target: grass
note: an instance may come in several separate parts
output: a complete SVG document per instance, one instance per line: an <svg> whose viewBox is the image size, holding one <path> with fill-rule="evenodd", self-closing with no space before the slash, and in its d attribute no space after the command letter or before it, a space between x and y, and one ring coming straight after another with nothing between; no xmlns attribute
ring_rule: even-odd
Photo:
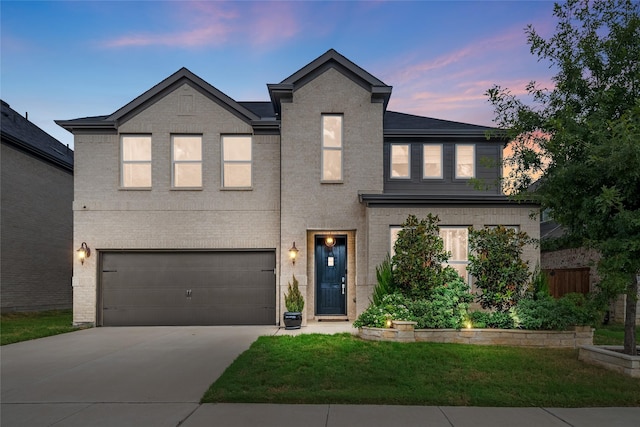
<svg viewBox="0 0 640 427"><path fill-rule="evenodd" d="M623 345L624 341L624 324L610 324L597 327L594 336L594 345ZM636 328L636 339L640 341L640 324Z"/></svg>
<svg viewBox="0 0 640 427"><path fill-rule="evenodd" d="M640 381L580 362L575 350L555 349L541 349L453 344L370 342L345 334L332 336L311 334L297 336L261 337L227 369L203 396L202 402L324 403L467 406L564 407L621 406L640 406Z"/></svg>
<svg viewBox="0 0 640 427"><path fill-rule="evenodd" d="M54 310L50 311L23 313L19 312L2 314L0 317L0 345L10 344L33 339L65 333L77 330L78 328L73 326L72 321L72 310Z"/></svg>

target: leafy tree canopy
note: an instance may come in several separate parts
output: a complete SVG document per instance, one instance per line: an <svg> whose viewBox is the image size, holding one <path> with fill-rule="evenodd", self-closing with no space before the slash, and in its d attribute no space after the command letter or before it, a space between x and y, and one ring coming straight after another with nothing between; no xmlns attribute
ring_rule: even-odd
<svg viewBox="0 0 640 427"><path fill-rule="evenodd" d="M503 87L495 86L487 92L496 114L495 121L511 139L512 154L505 156L505 162L513 168L508 180L513 195L537 198L559 223L565 226L570 233L601 252L602 258L599 269L603 294L610 297L622 291L627 293L625 352L635 354L635 317L638 285L635 279L640 267L640 3L628 0L569 0L554 6L554 15L557 19L556 32L546 40L530 25L526 30L531 52L541 60L546 60L557 73L553 78L554 88L545 88L532 81L527 88L534 102L528 105ZM534 174L542 174L536 185L531 186Z"/></svg>

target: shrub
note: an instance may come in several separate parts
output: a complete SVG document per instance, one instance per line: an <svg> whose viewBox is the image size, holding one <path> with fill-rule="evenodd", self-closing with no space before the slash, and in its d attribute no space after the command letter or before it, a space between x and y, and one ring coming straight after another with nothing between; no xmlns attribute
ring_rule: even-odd
<svg viewBox="0 0 640 427"><path fill-rule="evenodd" d="M486 312L477 311L469 313L469 319L473 327L478 328L512 329L516 326L514 320L511 314L507 312Z"/></svg>
<svg viewBox="0 0 640 427"><path fill-rule="evenodd" d="M599 307L594 299L585 297L583 294L567 294L561 298L555 299L548 294L540 293L534 298L529 298L523 299L511 310L516 326L522 329L563 330L570 326L577 325L586 325L595 324L599 316Z"/></svg>
<svg viewBox="0 0 640 427"><path fill-rule="evenodd" d="M444 264L449 258L449 254L444 248L444 243L439 234L438 217L429 214L427 218L419 220L415 215L409 215L407 220L403 223L394 247L395 254L392 260L392 264L394 271L394 283L398 290L408 297L417 298L423 298L428 297L430 292L433 288L444 284L445 280L443 276Z"/></svg>
<svg viewBox="0 0 640 427"><path fill-rule="evenodd" d="M475 230L470 226L469 241L470 250L468 271L474 276L476 286L482 291L478 295L478 300L483 308L506 312L512 307L524 296L530 275L527 263L520 258L525 245L534 242L523 232L517 232L510 228L499 226L494 228L487 228L480 230Z"/></svg>
<svg viewBox="0 0 640 427"><path fill-rule="evenodd" d="M384 295L380 304L372 304L363 312L360 315L353 324L357 328L365 326L370 327L385 328L387 320L413 320L413 316L407 307L408 301L406 297L399 293Z"/></svg>
<svg viewBox="0 0 640 427"><path fill-rule="evenodd" d="M394 286L393 279L393 272L390 257L388 253L382 263L378 266L376 266L376 271L377 283L374 289L372 297L372 301L374 305L378 305L382 304L382 298L386 295L393 293Z"/></svg>
<svg viewBox="0 0 640 427"><path fill-rule="evenodd" d="M291 282L288 283L288 288L287 292L284 297L285 299L285 304L287 311L292 312L302 312L304 307L304 300L303 296L300 291L298 281L293 274L293 286Z"/></svg>
<svg viewBox="0 0 640 427"><path fill-rule="evenodd" d="M473 295L468 291L468 287L452 268L451 270L455 276L445 284L432 289L429 299L423 298L413 299L398 293L383 296L381 304L371 304L358 318L354 323L354 327L386 327L387 320L408 320L417 322L417 328L461 328L467 316L467 311L469 304L473 299ZM448 272L450 279L452 273Z"/></svg>
<svg viewBox="0 0 640 427"><path fill-rule="evenodd" d="M455 278L440 286L435 287L431 292L429 299L419 299L413 300L408 303L408 307L417 323L417 328L451 328L458 329L462 327L467 317L467 312L469 305L473 300L473 295L469 292L468 285L451 269L455 274Z"/></svg>

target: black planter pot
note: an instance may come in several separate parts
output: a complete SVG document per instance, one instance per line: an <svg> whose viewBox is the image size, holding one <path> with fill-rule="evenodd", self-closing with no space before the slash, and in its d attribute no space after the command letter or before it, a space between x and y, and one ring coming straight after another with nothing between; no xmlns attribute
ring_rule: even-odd
<svg viewBox="0 0 640 427"><path fill-rule="evenodd" d="M302 313L298 312L284 312L284 319L285 329L300 329L302 321Z"/></svg>

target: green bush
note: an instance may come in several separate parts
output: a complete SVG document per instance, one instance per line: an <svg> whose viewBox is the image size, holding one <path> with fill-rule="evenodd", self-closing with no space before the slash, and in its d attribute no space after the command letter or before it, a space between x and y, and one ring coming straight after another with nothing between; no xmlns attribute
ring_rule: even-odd
<svg viewBox="0 0 640 427"><path fill-rule="evenodd" d="M466 319L468 306L473 299L473 295L469 293L468 287L452 268L447 274L450 279L444 285L436 287L432 290L428 299L424 298L413 299L398 293L383 296L381 304L371 304L358 318L354 323L354 327L386 327L387 320L404 320L417 322L417 328L461 328Z"/></svg>
<svg viewBox="0 0 640 427"><path fill-rule="evenodd" d="M382 304L382 298L386 295L392 294L394 289L393 276L393 272L390 257L388 253L382 263L378 266L376 266L376 271L377 283L374 289L372 297L372 301L374 305L378 305Z"/></svg>
<svg viewBox="0 0 640 427"><path fill-rule="evenodd" d="M392 260L394 284L401 293L412 298L427 298L432 289L445 283L444 270L443 264L448 261L450 254L444 248L444 243L439 234L438 217L430 214L424 219L419 219L414 215L409 215L403 224L394 246L395 254Z"/></svg>
<svg viewBox="0 0 640 427"><path fill-rule="evenodd" d="M473 296L469 291L468 286L459 276L443 285L433 288L431 293L429 299L418 299L412 300L408 303L408 307L417 323L417 328L452 328L457 329L462 328L467 317L467 312L469 305L473 300Z"/></svg>
<svg viewBox="0 0 640 427"><path fill-rule="evenodd" d="M522 329L555 330L563 330L574 325L586 325L595 324L600 315L599 314L598 306L593 299L585 297L583 294L567 294L561 298L556 299L547 294L539 293L533 298L522 299L511 311L513 317L517 327Z"/></svg>
<svg viewBox="0 0 640 427"><path fill-rule="evenodd" d="M363 312L360 315L353 324L357 328L365 326L370 327L385 328L387 320L413 320L413 316L407 307L408 299L400 293L394 293L392 294L384 295L380 304L372 304Z"/></svg>
<svg viewBox="0 0 640 427"><path fill-rule="evenodd" d="M478 300L483 308L506 312L518 302L524 295L529 282L529 274L528 264L521 259L524 246L533 242L524 232L517 232L511 228L499 226L494 228L487 228L480 230L469 229L469 246L470 250L468 270L475 279L475 285L482 291L478 295Z"/></svg>
<svg viewBox="0 0 640 427"><path fill-rule="evenodd" d="M510 313L500 312L486 312L477 311L469 313L469 319L474 328L486 328L509 329L513 329L515 325L514 319Z"/></svg>
<svg viewBox="0 0 640 427"><path fill-rule="evenodd" d="M293 286L291 282L288 283L288 288L287 292L284 297L285 299L285 305L288 312L302 312L304 307L304 298L302 294L299 289L299 285L298 281L293 274Z"/></svg>

